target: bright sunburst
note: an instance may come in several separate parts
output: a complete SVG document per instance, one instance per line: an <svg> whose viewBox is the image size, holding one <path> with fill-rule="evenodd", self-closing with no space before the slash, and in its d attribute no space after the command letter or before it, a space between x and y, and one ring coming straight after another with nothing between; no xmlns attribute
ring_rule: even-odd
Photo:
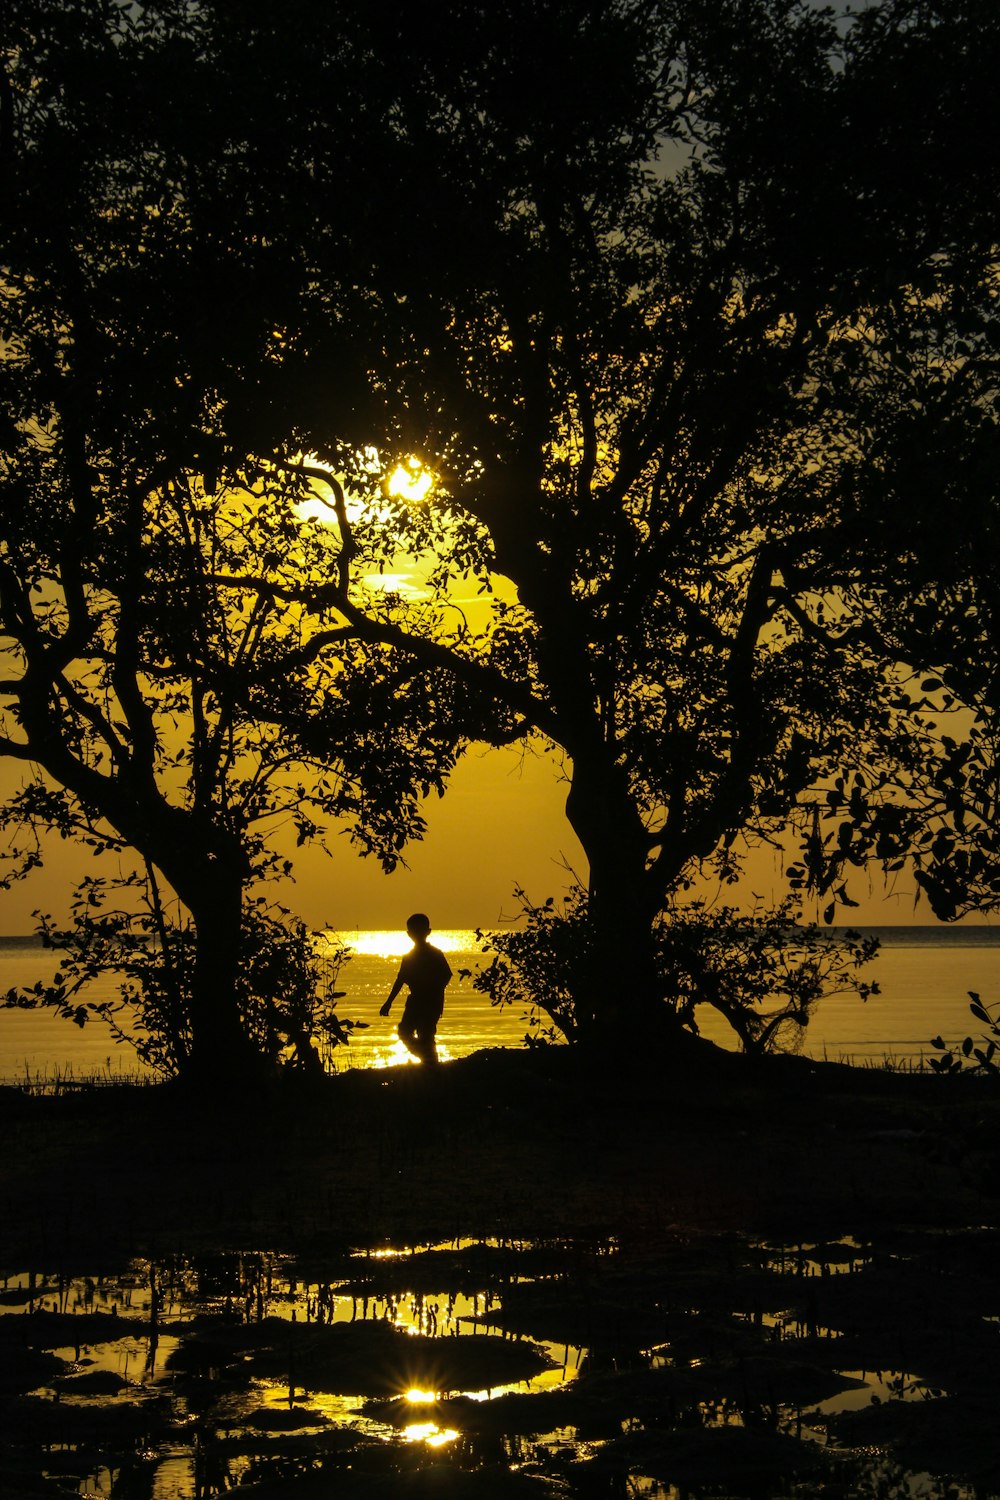
<svg viewBox="0 0 1000 1500"><path fill-rule="evenodd" d="M410 502L418 502L424 499L432 486L433 478L417 459L408 459L405 464L399 464L390 476L387 483L387 492L391 497L403 499Z"/></svg>
<svg viewBox="0 0 1000 1500"><path fill-rule="evenodd" d="M386 494L390 497L416 503L425 499L433 484L433 476L415 456L397 465L390 475L383 479ZM295 503L294 510L299 520L312 520L336 526L336 515L331 494L320 478L309 478L310 493ZM371 494L366 498L357 495L345 488L345 500L348 518L352 523L373 514ZM367 450L370 461L370 474L374 486L378 485L378 463L376 451ZM314 469L321 469L325 467L319 459L309 453L303 460Z"/></svg>

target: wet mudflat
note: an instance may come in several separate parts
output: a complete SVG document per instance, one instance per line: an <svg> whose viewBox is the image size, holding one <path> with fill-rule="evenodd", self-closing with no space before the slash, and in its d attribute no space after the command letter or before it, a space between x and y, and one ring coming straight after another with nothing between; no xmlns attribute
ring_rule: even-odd
<svg viewBox="0 0 1000 1500"><path fill-rule="evenodd" d="M392 1076L290 1103L282 1098L202 1113L158 1099L2 1101L8 1145L0 1188L5 1224L0 1309L0 1493L13 1496L97 1495L172 1500L225 1494L686 1497L900 1496L983 1497L1000 1494L995 1398L1000 1371L995 1101L981 1089L960 1093L795 1070L761 1083L735 1076L709 1112L703 1088L676 1078L650 1098L605 1082L584 1101L564 1062L471 1060L437 1079Z"/></svg>
<svg viewBox="0 0 1000 1500"><path fill-rule="evenodd" d="M258 1251L132 1262L118 1270L66 1278L35 1270L6 1277L0 1318L2 1482L10 1495L213 1496L236 1490L250 1495L494 1494L663 1496L860 1494L985 1495L999 1492L995 1391L1000 1380L1000 1295L994 1274L1000 1236L989 1229L889 1236L882 1242L766 1243L732 1235L686 1236L640 1251L609 1242L484 1242L362 1250L317 1261Z"/></svg>

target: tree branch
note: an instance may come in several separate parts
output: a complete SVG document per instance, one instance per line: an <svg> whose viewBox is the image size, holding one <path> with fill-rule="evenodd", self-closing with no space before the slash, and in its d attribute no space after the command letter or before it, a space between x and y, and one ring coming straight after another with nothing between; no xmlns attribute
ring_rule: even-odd
<svg viewBox="0 0 1000 1500"><path fill-rule="evenodd" d="M256 592L278 600L300 603L316 613L331 606L348 620L348 626L317 633L321 643L314 651L312 641L290 656L294 665L307 664L318 656L322 647L335 641L352 639L393 646L408 653L424 666L447 671L476 690L513 709L543 734L555 739L559 732L559 719L554 710L535 696L528 687L513 682L496 669L471 660L436 642L416 636L393 624L374 620L341 594L338 585L329 584L307 589L275 584L268 579L218 574L215 581L222 586ZM268 671L260 680L266 680L275 674Z"/></svg>

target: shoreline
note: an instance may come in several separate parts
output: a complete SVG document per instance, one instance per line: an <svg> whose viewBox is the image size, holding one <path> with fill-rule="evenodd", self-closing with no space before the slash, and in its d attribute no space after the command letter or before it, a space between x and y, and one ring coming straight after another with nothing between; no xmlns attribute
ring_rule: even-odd
<svg viewBox="0 0 1000 1500"><path fill-rule="evenodd" d="M850 992L830 995L820 1003L804 1037L804 1051L819 1058L834 1058L878 1066L887 1058L906 1068L931 1055L930 1038L941 1033L952 1043L977 1029L969 1014L968 991L978 991L988 1005L1000 999L996 983L1000 928L944 929L899 925L866 976L879 983L879 994L864 1002ZM95 1021L80 1029L50 1013L9 1009L0 1020L0 1079L15 1086L24 1082L26 1067L34 1078L140 1071L132 1051L117 1047L102 1025ZM358 955L342 973L337 985L348 993L338 1006L342 1014L368 1024L355 1035L354 1049L362 1066L374 1052L378 1064L390 1062L396 1028L377 1014L396 972L398 958ZM527 1020L520 1005L498 1013L467 981L453 981L438 1039L459 1058L483 1048L516 1046L523 1038ZM45 974L40 948L19 946L0 953L0 995L8 986L29 985ZM707 1038L724 1047L736 1044L724 1019L703 1005L696 1016ZM111 978L92 992L95 999L114 998L115 986ZM335 1056L330 1060L338 1072L349 1059ZM453 969L478 955L470 950ZM627 1035L615 1038L614 1046L627 1045ZM53 970L57 955L48 953Z"/></svg>

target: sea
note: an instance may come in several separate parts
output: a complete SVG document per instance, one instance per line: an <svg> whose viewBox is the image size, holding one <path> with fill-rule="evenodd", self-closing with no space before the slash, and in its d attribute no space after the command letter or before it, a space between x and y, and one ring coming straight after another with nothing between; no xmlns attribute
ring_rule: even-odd
<svg viewBox="0 0 1000 1500"><path fill-rule="evenodd" d="M1000 1005L1000 927L996 926L902 926L861 929L880 938L881 951L863 976L878 983L880 993L863 1002L855 993L832 994L820 1003L799 1050L808 1056L879 1066L919 1067L936 1054L929 1041L939 1035L951 1045L983 1028L969 1013L969 991L978 993L986 1005ZM104 1023L95 1020L82 1027L44 1010L0 1008L0 1083L46 1088L149 1076L132 1048L115 1041ZM335 1048L325 1059L329 1070L406 1064L410 1058L394 1034L403 999L397 1001L391 1020L378 1015L409 940L398 932L358 931L333 934L352 950L337 979L339 1014L358 1023L349 1045ZM524 1047L537 1032L526 1009L516 1005L499 1009L474 989L471 975L487 961L472 930L435 931L431 939L447 953L454 974L439 1032L440 1058L458 1058L485 1047ZM0 937L0 995L53 977L58 956L33 937ZM696 1011L700 1033L723 1046L735 1047L735 1038L719 1014L704 1005ZM80 998L102 1000L117 995L116 977L109 972ZM608 1038L609 1046L628 1048L628 1034Z"/></svg>

